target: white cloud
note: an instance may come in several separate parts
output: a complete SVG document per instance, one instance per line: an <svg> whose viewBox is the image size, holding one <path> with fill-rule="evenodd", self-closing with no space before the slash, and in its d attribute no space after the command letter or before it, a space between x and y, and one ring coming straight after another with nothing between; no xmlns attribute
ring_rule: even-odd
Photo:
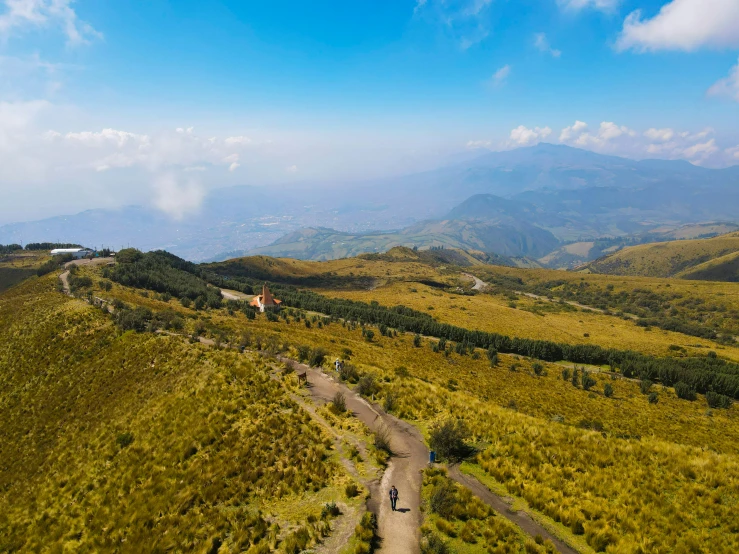
<svg viewBox="0 0 739 554"><path fill-rule="evenodd" d="M68 43L73 45L89 43L93 38L102 38L102 34L95 30L91 25L78 19L76 13L71 6L72 0L3 0L5 11L0 14L0 37L8 37L16 31L21 31L31 28L38 28L57 27L66 35Z"/></svg>
<svg viewBox="0 0 739 554"><path fill-rule="evenodd" d="M739 60L736 65L732 67L727 77L723 78L718 81L708 89L707 94L709 96L719 96L729 98L739 102Z"/></svg>
<svg viewBox="0 0 739 554"><path fill-rule="evenodd" d="M478 44L490 35L490 18L488 12L493 0L417 0L414 9L414 13L419 19L433 24L447 37L458 44L461 50L466 50Z"/></svg>
<svg viewBox="0 0 739 554"><path fill-rule="evenodd" d="M155 206L175 219L181 219L186 215L197 211L201 204L205 196L205 190L198 182L192 179L184 182L179 181L176 175L172 173L166 173L157 177L152 184L155 192L154 203Z"/></svg>
<svg viewBox="0 0 739 554"><path fill-rule="evenodd" d="M297 165L291 165L287 167L286 167L285 171L288 173L297 173L298 169Z"/></svg>
<svg viewBox="0 0 739 554"><path fill-rule="evenodd" d="M644 132L644 136L648 138L653 141L658 141L663 142L671 140L675 135L674 129L667 128L661 129L651 128Z"/></svg>
<svg viewBox="0 0 739 554"><path fill-rule="evenodd" d="M735 0L673 0L663 6L658 14L650 19L643 19L641 10L637 10L628 15L624 22L623 29L617 41L617 48L621 50L632 49L639 51L674 50L693 51L702 47L722 48L739 46L739 2Z"/></svg>
<svg viewBox="0 0 739 554"><path fill-rule="evenodd" d="M551 54L553 57L558 58L561 56L561 51L556 49L552 48L545 33L538 33L534 35L534 46L539 50Z"/></svg>
<svg viewBox="0 0 739 554"><path fill-rule="evenodd" d="M708 157L719 150L715 143L715 139L711 139L706 142L693 145L685 149L684 152L685 157L689 159L701 161Z"/></svg>
<svg viewBox="0 0 739 554"><path fill-rule="evenodd" d="M592 8L604 11L612 11L616 9L620 3L621 0L557 0L558 5L563 9L570 10L581 10L587 8Z"/></svg>
<svg viewBox="0 0 739 554"><path fill-rule="evenodd" d="M736 147L726 149L725 152L735 160L739 160L739 145L735 146Z"/></svg>
<svg viewBox="0 0 739 554"><path fill-rule="evenodd" d="M471 150L484 148L486 149L492 147L492 142L489 140L471 140L466 143L466 148Z"/></svg>
<svg viewBox="0 0 739 554"><path fill-rule="evenodd" d="M599 152L633 158L656 157L666 159L683 159L699 164L725 165L734 152L729 150L721 151L716 143L716 139L710 136L715 132L711 127L698 132L676 131L671 128L650 128L640 133L626 126L620 126L612 122L602 122L596 132L590 132L587 124L578 120L574 125L564 128L560 135L560 142L566 144Z"/></svg>
<svg viewBox="0 0 739 554"><path fill-rule="evenodd" d="M511 66L506 64L497 70L489 80L490 85L494 87L499 87L503 85L506 81L511 72Z"/></svg>
<svg viewBox="0 0 739 554"><path fill-rule="evenodd" d="M588 128L587 124L581 121L576 121L572 126L566 127L562 131L559 138L559 142L568 142L574 135L579 134L584 131Z"/></svg>
<svg viewBox="0 0 739 554"><path fill-rule="evenodd" d="M229 169L228 167L229 172L233 172L242 165L237 162L234 162L230 164Z"/></svg>
<svg viewBox="0 0 739 554"><path fill-rule="evenodd" d="M254 141L248 137L242 136L235 136L231 137L227 137L224 141L226 145L243 145L250 144Z"/></svg>
<svg viewBox="0 0 739 554"><path fill-rule="evenodd" d="M511 131L509 144L516 146L526 146L537 143L551 135L552 131L550 127L536 127L531 129L521 125Z"/></svg>

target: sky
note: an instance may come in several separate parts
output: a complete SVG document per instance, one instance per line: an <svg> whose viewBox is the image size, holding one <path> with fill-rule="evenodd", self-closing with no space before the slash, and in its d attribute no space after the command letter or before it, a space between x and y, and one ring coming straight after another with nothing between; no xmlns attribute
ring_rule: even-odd
<svg viewBox="0 0 739 554"><path fill-rule="evenodd" d="M262 1L0 0L0 224L92 209L137 204L153 206L174 219L188 216L213 189L237 185L351 186L352 182L431 169L470 153L529 146L544 141L634 158L684 159L710 168L739 164L739 0L446 0Z"/></svg>

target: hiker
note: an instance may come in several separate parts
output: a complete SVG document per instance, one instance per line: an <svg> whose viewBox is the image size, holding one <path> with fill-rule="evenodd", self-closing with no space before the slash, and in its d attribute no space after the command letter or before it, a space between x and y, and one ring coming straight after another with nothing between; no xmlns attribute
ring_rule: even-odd
<svg viewBox="0 0 739 554"><path fill-rule="evenodd" d="M339 372L340 371L341 363L339 359L337 358L334 365L335 365L335 371Z"/></svg>
<svg viewBox="0 0 739 554"><path fill-rule="evenodd" d="M390 489L389 493L391 504L392 510L396 512L396 508L398 497L398 491L394 485Z"/></svg>

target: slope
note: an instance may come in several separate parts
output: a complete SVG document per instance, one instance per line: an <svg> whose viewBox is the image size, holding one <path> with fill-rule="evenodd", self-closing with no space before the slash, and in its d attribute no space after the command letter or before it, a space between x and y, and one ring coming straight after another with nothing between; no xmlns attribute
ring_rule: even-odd
<svg viewBox="0 0 739 554"><path fill-rule="evenodd" d="M201 347L175 337L145 333L121 333L102 311L56 292L56 274L28 280L0 296L0 502L0 551L116 551L120 552L217 551L221 545L234 551L269 551L278 545L309 544L324 533L328 522L320 515L327 498L339 496L347 477L331 456L329 440L278 384L271 381L266 369L235 353ZM79 271L95 272L100 269L90 266ZM286 469L274 472L276 464Z"/></svg>
<svg viewBox="0 0 739 554"><path fill-rule="evenodd" d="M731 233L707 239L683 240L640 245L627 248L587 265L584 269L597 273L617 275L649 276L654 277L670 277L677 276L685 278L692 274L691 269L696 268L695 279L709 279L713 277L720 277L716 280L736 280L736 274L732 271L732 257L720 263L719 258L739 252L739 233ZM698 269L701 264L711 263L713 260L720 266L725 262L727 267L717 267L713 272L705 268Z"/></svg>

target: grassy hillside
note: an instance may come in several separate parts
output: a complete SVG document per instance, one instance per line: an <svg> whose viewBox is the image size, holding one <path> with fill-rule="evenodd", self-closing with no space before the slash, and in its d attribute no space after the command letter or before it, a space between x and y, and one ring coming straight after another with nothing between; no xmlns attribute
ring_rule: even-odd
<svg viewBox="0 0 739 554"><path fill-rule="evenodd" d="M732 258L720 261L722 257L739 252L739 233L732 233L707 239L684 240L640 245L626 248L616 253L589 264L586 269L598 273L617 275L648 276L653 277L669 277L676 276L685 278L706 279L717 277L726 281L737 281L739 278ZM713 261L717 267L712 271L703 272L699 266ZM694 274L692 268L697 270Z"/></svg>
<svg viewBox="0 0 739 554"><path fill-rule="evenodd" d="M264 366L233 353L190 344L181 338L145 333L121 333L99 309L56 293L56 276L51 276L29 280L0 296L0 407L0 551L150 552L181 551L216 552L221 544L230 551L267 552L294 544L309 544L326 532L328 523L320 515L324 502L339 498L348 478L333 458L330 440L277 382L271 380Z"/></svg>
<svg viewBox="0 0 739 554"><path fill-rule="evenodd" d="M677 397L674 387L648 384L591 368L587 388L579 380L573 385L572 364L542 362L522 356L499 354L493 366L481 349L459 351L449 345L441 351L437 340L423 337L417 342L411 334L348 323L289 307L274 322L261 315L252 320L235 304L219 309L193 310L159 297L142 298L140 293L116 285L106 294L133 302L138 298L153 310L173 309L186 316L184 332L195 332L210 338L283 351L293 358L300 357L301 345L324 348L328 358L345 357L358 372L349 382L372 375L374 397L397 416L415 423L424 433L447 417L461 418L471 430L469 440L478 450L463 466L494 489L511 496L585 551L630 552L730 552L739 547L739 530L734 519L739 479L739 425L736 408L707 410L705 396L691 402ZM490 524L491 543L484 536L486 512L478 511L473 517L453 510L442 516L429 514L430 530L479 553L509 532ZM446 294L445 301L455 303L460 314L484 296L453 295L415 283L419 295ZM370 292L378 302L396 303L391 290L412 284L395 282ZM472 521L465 535L471 542L457 541L464 527L463 516ZM368 259L364 268L378 270ZM370 339L365 330L375 330Z"/></svg>

